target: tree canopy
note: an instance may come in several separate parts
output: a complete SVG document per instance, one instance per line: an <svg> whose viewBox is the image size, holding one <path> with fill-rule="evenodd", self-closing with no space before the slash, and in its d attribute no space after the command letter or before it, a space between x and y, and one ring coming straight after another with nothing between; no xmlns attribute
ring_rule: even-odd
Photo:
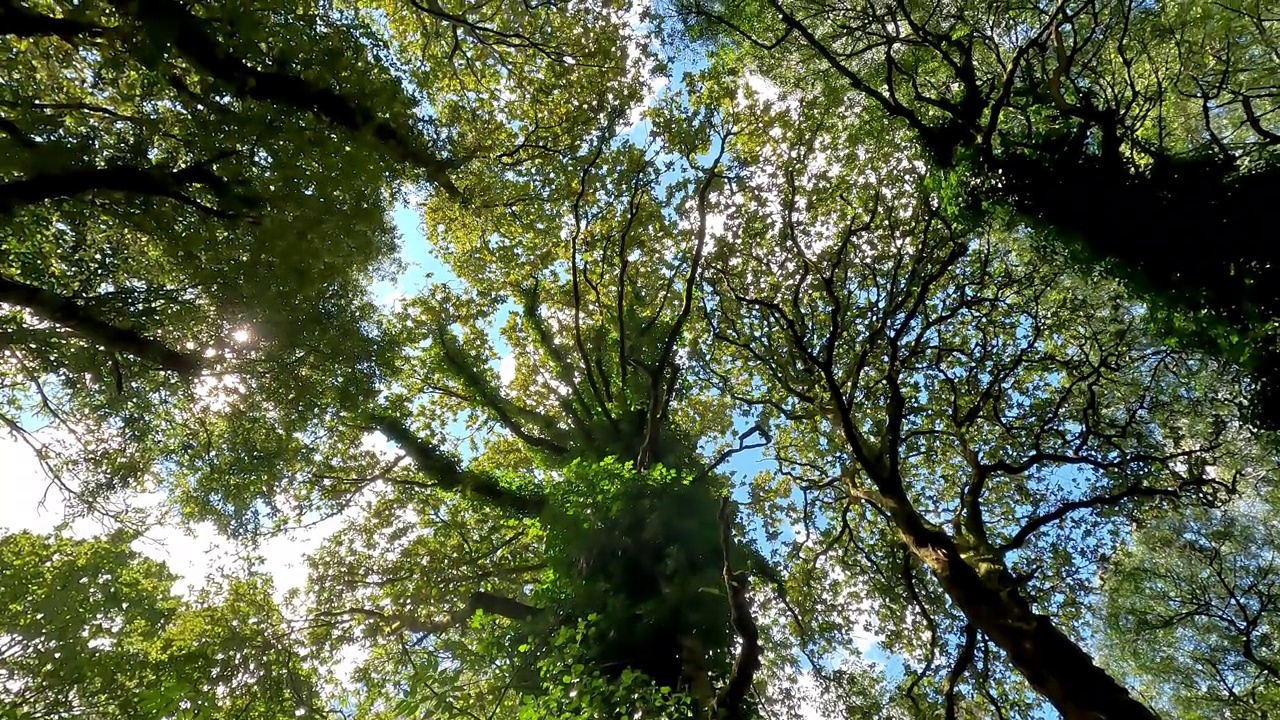
<svg viewBox="0 0 1280 720"><path fill-rule="evenodd" d="M43 470L72 507L110 528L93 536L66 523L47 535L0 527L0 705L17 718L807 718L1267 718L1280 700L1277 618L1276 307L1268 210L1276 180L1280 10L1259 2L714 2L369 0L203 3L174 0L0 0L0 421ZM149 524L174 518L211 533L238 559L190 591L175 591L175 571L145 554ZM292 591L272 583L264 546L320 526L325 533L299 555L308 579Z"/></svg>

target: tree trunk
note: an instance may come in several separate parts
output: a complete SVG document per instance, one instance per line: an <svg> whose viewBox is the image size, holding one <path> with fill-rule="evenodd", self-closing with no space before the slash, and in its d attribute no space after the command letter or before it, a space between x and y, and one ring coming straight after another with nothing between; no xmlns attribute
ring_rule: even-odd
<svg viewBox="0 0 1280 720"><path fill-rule="evenodd" d="M954 541L946 533L927 527L911 509L902 517L894 513L900 530L911 551L931 569L948 595L972 623L1005 652L1009 659L1037 693L1047 698L1066 720L1155 720L1158 716L1128 693L1127 689L1095 664L1090 656L1057 628L1047 616L1036 614L1015 587L997 588L990 585L962 557Z"/></svg>

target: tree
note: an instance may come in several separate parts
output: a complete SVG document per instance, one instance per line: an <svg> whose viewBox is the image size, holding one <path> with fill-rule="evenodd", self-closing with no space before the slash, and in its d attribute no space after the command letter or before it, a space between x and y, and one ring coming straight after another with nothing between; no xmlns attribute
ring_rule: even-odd
<svg viewBox="0 0 1280 720"><path fill-rule="evenodd" d="M259 577L228 577L188 602L171 594L174 578L164 566L131 550L129 536L118 534L91 540L75 540L59 536L16 533L0 536L0 676L3 680L0 708L6 716L33 720L83 718L248 718L260 720L319 715L314 677L285 640L287 633L271 598L269 581Z"/></svg>
<svg viewBox="0 0 1280 720"><path fill-rule="evenodd" d="M394 364L395 350L380 344L368 284L394 267L395 239L387 209L406 195L439 195L442 212L503 202L536 188L506 188L502 165L544 167L595 117L590 106L566 114L539 102L549 87L561 91L566 103L613 87L620 102L634 101L640 83L619 28L625 8L589 6L569 15L516 3L457 13L435 3L371 3L342 10L316 3L271 13L243 4L200 5L160 1L0 4L7 77L1 127L5 264L0 296L7 309L5 427L24 436L66 487L102 510L100 495L135 486L158 464L172 498L240 533L257 529L256 514L308 502L272 492L279 477L313 470L317 456L357 454L363 429L335 422L335 408L351 417L377 396L382 369ZM43 418L58 430L34 434ZM593 31L565 34L565 25ZM470 174L467 160L485 169Z"/></svg>
<svg viewBox="0 0 1280 720"><path fill-rule="evenodd" d="M1143 314L1115 288L1030 256L998 228L958 226L940 212L909 158L884 159L884 150L802 100L762 120L773 133L741 139L730 151L749 168L734 186L724 227L734 241L710 260L717 291L705 303L722 356L708 366L723 392L760 410L773 426L784 497L802 487L821 511L831 549L851 544L876 568L902 568L892 592L917 604L920 616L931 614L914 574L917 567L932 575L957 618L946 621L968 638L953 645L956 660L946 684L946 704L975 656L975 629L1006 654L1011 665L1065 717L1153 717L1053 621L1059 615L1069 627L1089 595L1088 574L1120 540L1114 520L1153 502L1212 503L1235 492L1243 456L1230 425L1238 392L1210 361L1170 350L1145 330ZM929 634L945 633L944 619L933 619ZM861 507L862 522L850 521L850 506ZM867 528L884 522L888 535Z"/></svg>
<svg viewBox="0 0 1280 720"><path fill-rule="evenodd" d="M1274 12L1261 2L1148 3L1095 0L1050 3L860 2L846 5L772 0L758 3L686 2L676 6L699 30L736 41L762 70L782 84L822 83L835 112L856 112L873 124L886 117L909 134L946 178L955 208L985 213L1011 211L1022 221L1047 233L1051 242L1126 279L1174 317L1167 320L1170 334L1255 371L1262 386L1254 397L1259 412L1275 425L1276 349L1273 247L1258 240L1269 233L1268 202L1277 192L1276 76L1278 39Z"/></svg>
<svg viewBox="0 0 1280 720"><path fill-rule="evenodd" d="M356 325L370 313L366 285L389 269L395 242L386 207L412 173L392 161L350 116L368 115L371 102L394 119L368 122L403 123L410 100L384 66L356 59L370 32L362 24L305 16L274 24L232 5L203 20L175 4L4 4L0 9L6 84L2 98L0 190L3 242L0 295L5 307L5 425L25 436L41 418L58 426L69 448L59 448L44 435L29 439L51 465L88 459L58 473L87 475L78 488L91 503L95 487L127 488L167 454L154 433L181 425L202 410L200 393L223 382L266 398L260 379L266 369L278 375L346 365L357 374L372 348L323 330L335 324ZM306 80L256 68L295 61L258 46L266 36L337 59ZM185 41L177 45L143 32L162 9L167 28ZM212 430L175 443L213 444ZM346 96L327 86L361 79ZM301 412L300 398L286 396L284 403ZM201 52L222 58L212 65L201 61Z"/></svg>
<svg viewBox="0 0 1280 720"><path fill-rule="evenodd" d="M1280 662L1275 645L1278 600L1276 583L1277 539L1272 505L1257 497L1242 500L1222 509L1157 519L1134 529L1134 539L1121 553L1102 581L1107 605L1102 633L1108 661L1140 682L1152 699L1175 717L1270 717L1280 690ZM1139 653L1134 638L1141 638L1145 651Z"/></svg>
<svg viewBox="0 0 1280 720"><path fill-rule="evenodd" d="M570 186L516 213L479 213L443 226L432 239L460 281L406 302L398 325L410 348L428 339L427 351L408 355L394 400L370 420L410 461L389 472L350 484L348 494L386 485L362 521L339 533L317 559L317 605L332 622L330 642L348 640L359 626L400 648L371 660L381 678L408 676L428 687L454 687L466 680L470 690L433 699L426 693L399 697L395 681L367 701L444 714L492 708L548 714L614 712L619 701L662 714L748 718L762 647L746 588L758 557L736 536L735 515L717 459L699 451L704 440L728 435L732 425L724 404L699 393L682 364L707 245L708 197L720 179L718 157L698 160L698 150L726 131L716 120L642 147L614 138L607 128L579 154L562 159L578 169ZM501 332L515 354L515 373L503 382L493 365L494 317L506 317ZM448 428L461 420L475 439L465 464L442 448ZM424 554L443 560L445 568L426 579L410 570ZM652 161L663 140L683 152L665 165ZM753 433L744 433L719 459L750 446ZM672 702L660 688L683 692L690 706ZM376 539L388 536L404 540L392 553ZM472 622L477 613L511 622ZM682 178L663 185L663 175L675 172ZM682 208L687 224L665 205ZM648 682L652 693L635 695Z"/></svg>

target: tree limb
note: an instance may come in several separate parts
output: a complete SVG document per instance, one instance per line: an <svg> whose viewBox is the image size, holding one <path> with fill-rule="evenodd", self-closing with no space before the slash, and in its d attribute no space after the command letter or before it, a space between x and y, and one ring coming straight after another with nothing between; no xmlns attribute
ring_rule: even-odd
<svg viewBox="0 0 1280 720"><path fill-rule="evenodd" d="M263 102L284 104L313 114L356 134L368 133L395 152L400 158L422 170L428 179L457 199L461 194L447 173L457 164L443 159L427 146L427 139L418 133L404 131L388 120L379 117L372 107L307 79L277 70L260 70L233 54L205 29L205 21L175 0L111 0L111 4L122 14L137 20L159 46L172 48L193 66L231 88L240 96Z"/></svg>
<svg viewBox="0 0 1280 720"><path fill-rule="evenodd" d="M134 330L115 325L99 317L90 309L63 295L35 286L6 278L0 277L0 302L21 307L44 320L65 327L109 351L129 355L185 377L194 376L204 363L198 355L174 350L158 340L149 338Z"/></svg>
<svg viewBox="0 0 1280 720"><path fill-rule="evenodd" d="M475 498L491 505L526 517L538 515L544 508L547 499L539 493L518 493L505 488L491 475L464 468L452 457L430 442L417 435L402 420L384 415L374 415L372 425L403 450L421 473L435 481L435 486L443 490Z"/></svg>
<svg viewBox="0 0 1280 720"><path fill-rule="evenodd" d="M722 452L696 476L696 480L701 480L715 471L723 463L740 452L766 447L771 440L771 436L762 428L760 424L756 424L751 428L738 436L738 444L736 448L728 448ZM746 444L748 439L757 434L766 439L762 442Z"/></svg>
<svg viewBox="0 0 1280 720"><path fill-rule="evenodd" d="M1280 143L1280 134L1271 131L1264 127L1252 104L1251 98L1246 95L1241 98L1241 104L1248 124L1259 137L1271 143Z"/></svg>
<svg viewBox="0 0 1280 720"><path fill-rule="evenodd" d="M1066 9L1067 0L1060 0L1050 13L1044 24L1038 29L1036 33L1019 47L1009 63L998 93L990 105L988 122L981 141L983 147L989 148L999 124L999 117L1014 88L1019 67L1033 48L1051 31L1057 21L1058 15ZM1060 92L1055 97L1060 97Z"/></svg>
<svg viewBox="0 0 1280 720"><path fill-rule="evenodd" d="M68 198L97 191L119 192L168 198L224 219L235 216L231 213L202 203L183 192L183 188L194 185L202 185L223 196L230 194L226 181L208 168L207 162L176 169L160 167L142 167L130 165L116 165L99 168L79 168L47 173L38 173L30 177L0 184L0 217L9 215L21 208L50 200Z"/></svg>
<svg viewBox="0 0 1280 720"><path fill-rule="evenodd" d="M1119 492L1065 503L1052 511L1036 517L1027 522L1009 541L1001 545L996 551L1002 555L1023 545L1033 534L1046 526L1063 519L1072 512L1100 507L1110 507L1119 505L1131 499L1143 497L1178 497L1181 493L1183 488L1153 488L1135 484Z"/></svg>
<svg viewBox="0 0 1280 720"><path fill-rule="evenodd" d="M16 0L0 0L0 36L9 35L28 38L33 37L52 36L74 45L75 38L83 36L94 38L102 36L105 28L86 21L40 14L22 5Z"/></svg>
<svg viewBox="0 0 1280 720"><path fill-rule="evenodd" d="M713 716L721 720L742 720L751 716L746 701L754 682L755 675L761 667L762 649L759 630L752 613L748 597L749 573L745 571L734 572L731 565L732 535L731 501L727 494L722 500L719 515L721 543L724 560L723 575L730 602L730 618L733 629L742 641L728 684L722 689L715 702Z"/></svg>

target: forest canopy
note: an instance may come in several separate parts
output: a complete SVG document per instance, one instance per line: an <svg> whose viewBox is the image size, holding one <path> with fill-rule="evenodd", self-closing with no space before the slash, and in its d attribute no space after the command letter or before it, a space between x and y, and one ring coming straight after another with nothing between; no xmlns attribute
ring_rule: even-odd
<svg viewBox="0 0 1280 720"><path fill-rule="evenodd" d="M65 521L43 528L19 505L0 516L0 716L34 720L109 718L653 718L729 720L812 718L1268 718L1280 710L1280 348L1271 209L1280 187L1280 9L1265 2L822 0L340 0L334 1L0 0L0 406L6 495L49 498ZM222 554L206 574L157 550L156 535L202 537Z"/></svg>

